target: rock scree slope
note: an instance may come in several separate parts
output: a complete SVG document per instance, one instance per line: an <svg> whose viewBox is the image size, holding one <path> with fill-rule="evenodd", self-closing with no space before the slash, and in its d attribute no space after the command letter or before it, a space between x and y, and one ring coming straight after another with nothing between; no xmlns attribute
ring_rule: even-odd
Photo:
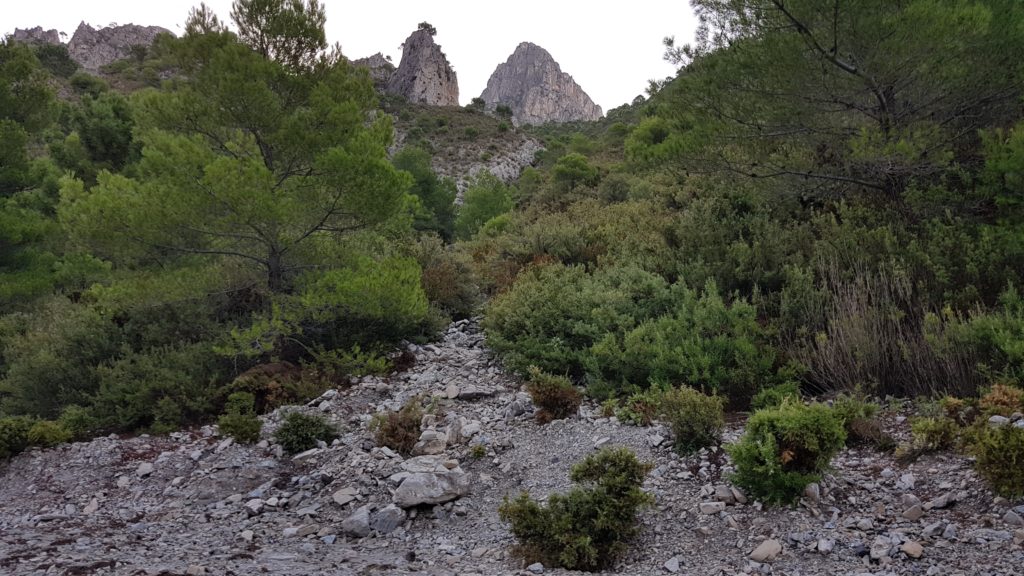
<svg viewBox="0 0 1024 576"><path fill-rule="evenodd" d="M599 406L587 402L576 417L539 427L529 397L487 349L476 322L462 321L452 324L438 343L407 348L416 360L410 369L385 377L363 377L346 390L330 390L304 406L282 408L265 416L262 442L244 446L219 436L214 426L159 437L103 438L24 453L0 465L0 574L150 575L307 574L415 574L434 575L569 574L566 570L528 565L515 552L515 541L496 513L503 498L526 490L538 498L569 488L568 468L599 446L626 445L655 466L643 487L656 498L654 507L643 512L642 533L610 573L629 575L687 574L890 575L1002 576L1020 574L1024 561L1024 507L993 497L963 457L950 454L927 456L912 465L900 465L890 456L864 450L845 450L833 461L834 471L809 489L798 506L765 508L728 483L731 464L719 447L681 458L672 451L666 426L634 427L600 415ZM426 415L417 455L406 458L374 443L366 425L374 412L395 410L416 395L433 397L438 410ZM291 457L270 441L273 433L291 409L320 414L336 423L343 433L337 441ZM905 416L889 415L885 427L900 439L909 436ZM742 421L729 423L724 440L734 441L742 431Z"/></svg>

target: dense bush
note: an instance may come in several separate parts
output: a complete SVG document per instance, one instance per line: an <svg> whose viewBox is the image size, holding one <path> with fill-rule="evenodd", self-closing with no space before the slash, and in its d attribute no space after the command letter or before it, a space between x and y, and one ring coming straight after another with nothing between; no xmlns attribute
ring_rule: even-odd
<svg viewBox="0 0 1024 576"><path fill-rule="evenodd" d="M235 392L228 396L223 415L218 420L218 426L221 433L229 436L242 443L252 443L258 441L263 424L255 414L255 399L253 395L245 392Z"/></svg>
<svg viewBox="0 0 1024 576"><path fill-rule="evenodd" d="M274 440L290 453L297 453L317 447L317 441L329 442L338 436L337 430L322 417L317 415L308 415L301 412L289 412L284 421L274 434Z"/></svg>
<svg viewBox="0 0 1024 576"><path fill-rule="evenodd" d="M682 454L689 453L718 443L724 423L724 398L717 396L709 396L689 387L681 387L667 390L661 393L659 410L671 427L673 435L673 445L676 451Z"/></svg>
<svg viewBox="0 0 1024 576"><path fill-rule="evenodd" d="M971 448L976 458L975 466L980 475L987 480L995 492L1010 499L1018 499L1024 497L1024 429L1012 426L1003 426L999 427L987 427L978 433Z"/></svg>
<svg viewBox="0 0 1024 576"><path fill-rule="evenodd" d="M69 405L62 410L58 419L59 424L70 433L73 440L89 440L99 429L99 423L89 409L78 405Z"/></svg>
<svg viewBox="0 0 1024 576"><path fill-rule="evenodd" d="M28 434L33 425L32 419L16 416L14 417L6 417L0 418L0 459L6 459L18 454L24 450L29 446Z"/></svg>
<svg viewBox="0 0 1024 576"><path fill-rule="evenodd" d="M488 171L479 173L464 192L463 203L459 208L454 224L456 237L465 240L473 236L487 221L511 210L513 206L513 194L509 187Z"/></svg>
<svg viewBox="0 0 1024 576"><path fill-rule="evenodd" d="M419 396L409 399L397 412L380 413L374 414L368 428L374 433L377 444L381 446L386 446L402 454L409 455L421 436L421 424L424 414Z"/></svg>
<svg viewBox="0 0 1024 576"><path fill-rule="evenodd" d="M536 367L532 367L528 370L529 380L526 386L533 402L538 409L536 416L537 421L543 424L558 419L570 418L576 414L582 401L582 395L568 378L546 373Z"/></svg>
<svg viewBox="0 0 1024 576"><path fill-rule="evenodd" d="M27 436L28 443L33 446L47 448L68 442L73 438L72 432L67 429L58 421L48 421L44 420L35 422L28 431Z"/></svg>
<svg viewBox="0 0 1024 576"><path fill-rule="evenodd" d="M511 524L511 530L521 544L524 553L530 561L537 560L575 570L597 570L607 567L625 550L627 543L637 533L637 512L654 500L640 489L650 465L640 462L632 452L624 448L605 448L572 467L570 479L581 486L565 494L552 494L544 507L524 492L516 499L506 499L498 510L501 519Z"/></svg>
<svg viewBox="0 0 1024 576"><path fill-rule="evenodd" d="M757 411L748 420L744 435L738 442L727 449L736 467L734 481L756 498L769 502L780 503L791 502L800 497L806 485L817 480L828 467L832 458L843 446L846 436L842 421L828 406L816 403L809 405L793 402L786 402L778 407Z"/></svg>
<svg viewBox="0 0 1024 576"><path fill-rule="evenodd" d="M488 339L492 347L503 355L510 366L522 372L532 364L549 373L569 372L572 377L582 377L591 361L590 348L607 334L621 333L635 327L638 322L664 311L669 304L668 284L659 277L635 268L612 268L600 270L592 275L580 266L549 265L531 269L522 274L512 288L492 301L484 321Z"/></svg>
<svg viewBox="0 0 1024 576"><path fill-rule="evenodd" d="M593 347L593 365L601 380L610 384L616 389L632 385L643 385L653 380L680 382L724 395L733 406L744 407L762 381L770 377L774 361L774 351L762 343L754 308L740 301L728 306L718 293L714 284L709 284L701 296L685 288L676 290L673 313L645 322L618 338L606 337Z"/></svg>
<svg viewBox="0 0 1024 576"><path fill-rule="evenodd" d="M777 385L765 387L758 391L751 399L750 405L752 409L757 410L767 408L771 408L779 406L788 400L793 401L800 401L801 397L799 383L788 381Z"/></svg>

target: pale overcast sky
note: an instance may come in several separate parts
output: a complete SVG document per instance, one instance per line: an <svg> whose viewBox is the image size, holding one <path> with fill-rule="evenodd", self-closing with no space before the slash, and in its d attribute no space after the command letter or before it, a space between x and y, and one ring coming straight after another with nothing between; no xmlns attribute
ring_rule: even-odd
<svg viewBox="0 0 1024 576"><path fill-rule="evenodd" d="M681 43L692 40L696 20L686 0L638 0L609 3L545 0L509 0L505 2L403 0L348 2L337 0L323 0L327 15L326 29L329 42L340 42L345 55L354 59L380 52L391 57L397 66L401 57L400 45L422 20L429 22L439 30L436 38L458 75L460 99L464 104L481 93L495 67L507 59L519 42L530 41L547 49L559 63L605 111L628 102L645 91L648 79L670 76L675 70L661 59L663 36L674 35ZM72 35L81 20L97 27L129 23L164 26L179 35L190 8L200 0L38 0L25 2L6 2L0 16L0 34L11 33L16 28L40 26ZM229 20L231 0L210 0L206 2L225 20Z"/></svg>

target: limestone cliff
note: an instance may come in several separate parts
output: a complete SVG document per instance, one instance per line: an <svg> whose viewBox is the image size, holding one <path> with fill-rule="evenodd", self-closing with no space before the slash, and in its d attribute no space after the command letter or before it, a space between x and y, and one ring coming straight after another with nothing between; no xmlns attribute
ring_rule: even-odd
<svg viewBox="0 0 1024 576"><path fill-rule="evenodd" d="M385 89L395 72L395 66L379 52L371 56L355 60L351 63L357 67L362 67L367 69L371 78L379 91Z"/></svg>
<svg viewBox="0 0 1024 576"><path fill-rule="evenodd" d="M132 47L139 45L149 47L159 33L171 33L167 29L156 26L141 26L132 24L96 29L82 21L68 44L69 55L86 70L96 72L103 66L130 56Z"/></svg>
<svg viewBox="0 0 1024 576"><path fill-rule="evenodd" d="M14 40L26 44L60 44L61 42L58 31L54 29L46 30L38 26L30 29L16 29L10 37Z"/></svg>
<svg viewBox="0 0 1024 576"><path fill-rule="evenodd" d="M513 121L518 124L541 124L549 122L563 122L583 120L596 120L602 116L602 111L573 79L570 75L562 71L559 65L545 49L528 42L522 42L505 63L498 65L481 96L490 110L499 105L507 105L513 112Z"/></svg>
<svg viewBox="0 0 1024 576"><path fill-rule="evenodd" d="M445 55L434 41L432 31L427 29L419 29L411 34L403 45L403 53L400 65L389 81L386 89L388 93L402 96L411 102L442 106L458 106L458 84L456 75Z"/></svg>

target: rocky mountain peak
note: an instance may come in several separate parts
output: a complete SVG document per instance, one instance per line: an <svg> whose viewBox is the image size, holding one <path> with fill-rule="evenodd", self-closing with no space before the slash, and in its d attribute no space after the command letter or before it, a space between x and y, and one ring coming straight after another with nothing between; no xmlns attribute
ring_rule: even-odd
<svg viewBox="0 0 1024 576"><path fill-rule="evenodd" d="M59 33L56 29L46 30L39 26L29 29L16 29L10 37L14 40L26 44L60 44L61 42Z"/></svg>
<svg viewBox="0 0 1024 576"><path fill-rule="evenodd" d="M131 55L132 46L150 46L158 34L171 32L167 29L156 26L142 26L131 24L96 29L82 21L68 44L69 55L87 70L95 73L103 66Z"/></svg>
<svg viewBox="0 0 1024 576"><path fill-rule="evenodd" d="M411 102L443 106L459 106L457 76L439 46L435 43L431 29L421 28L412 33L403 45L403 55L399 66L389 81L386 89L388 93L402 96Z"/></svg>
<svg viewBox="0 0 1024 576"><path fill-rule="evenodd" d="M395 70L395 66L389 59L379 52L371 56L354 60L352 64L357 67L366 68L376 87L380 90L385 89L389 81L394 74Z"/></svg>
<svg viewBox="0 0 1024 576"><path fill-rule="evenodd" d="M547 50L531 42L522 42L505 62L498 65L481 96L491 110L499 105L509 106L513 112L513 121L518 124L541 124L549 122L562 122L599 119L603 114L602 109L596 105L570 75L562 71L559 65Z"/></svg>

